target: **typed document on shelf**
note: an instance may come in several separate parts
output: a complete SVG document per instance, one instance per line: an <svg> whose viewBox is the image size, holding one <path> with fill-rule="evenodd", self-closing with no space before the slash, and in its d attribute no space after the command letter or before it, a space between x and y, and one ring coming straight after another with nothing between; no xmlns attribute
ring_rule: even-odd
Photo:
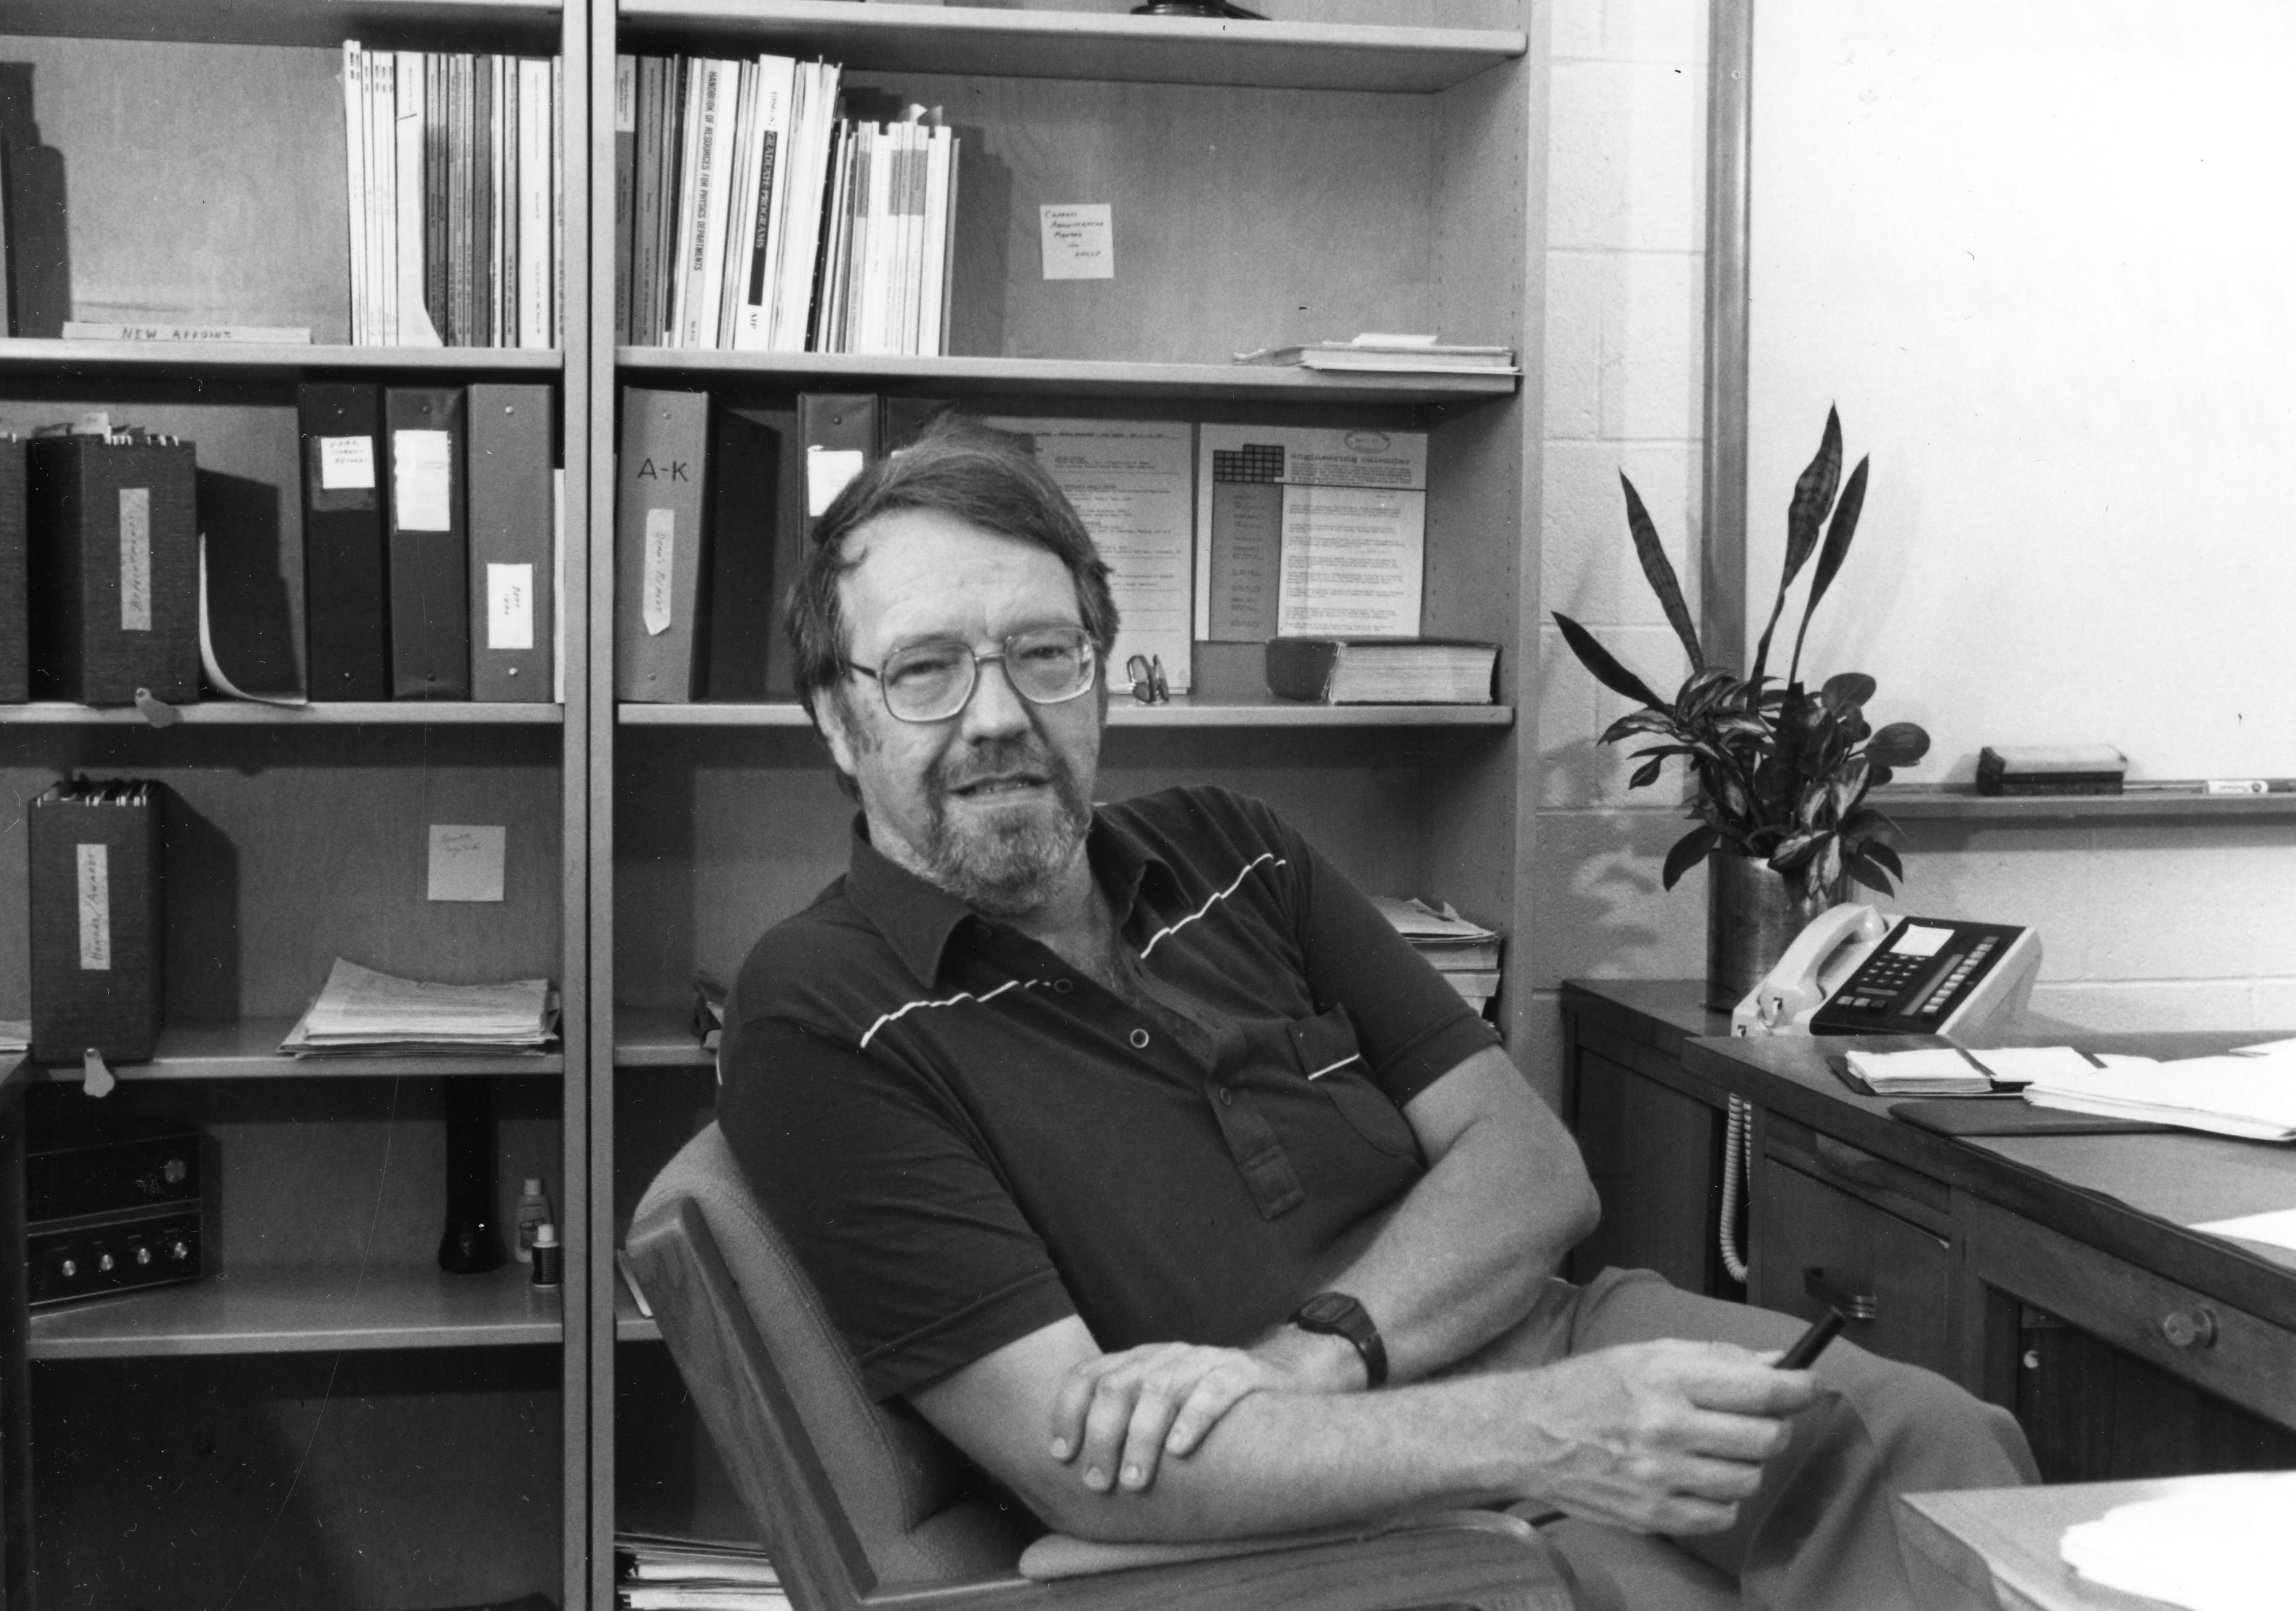
<svg viewBox="0 0 2296 1611"><path fill-rule="evenodd" d="M1176 423L1004 417L984 422L1029 440L1037 456L1074 505L1111 572L1111 590L1121 618L1109 676L1120 679L1127 659L1135 654L1159 656L1171 690L1185 693L1191 686L1190 579L1190 491L1192 426Z"/></svg>
<svg viewBox="0 0 2296 1611"><path fill-rule="evenodd" d="M1427 439L1423 432L1206 424L1199 433L1194 629L1214 641L1259 641L1273 636L1414 637L1420 629L1424 550Z"/></svg>

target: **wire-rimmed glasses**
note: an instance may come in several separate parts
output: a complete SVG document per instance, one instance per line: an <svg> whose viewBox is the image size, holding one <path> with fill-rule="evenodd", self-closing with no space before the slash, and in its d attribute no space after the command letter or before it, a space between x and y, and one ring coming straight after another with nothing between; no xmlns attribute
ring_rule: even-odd
<svg viewBox="0 0 2296 1611"><path fill-rule="evenodd" d="M1024 700L1044 706L1078 698L1093 686L1098 667L1097 653L1089 634L1079 627L1056 626L1025 629L1007 636L992 650L982 653L956 640L932 640L908 645L886 657L879 668L849 662L849 668L878 682L888 712L905 722L929 723L953 718L965 707L978 684L980 664L999 661L1013 690Z"/></svg>

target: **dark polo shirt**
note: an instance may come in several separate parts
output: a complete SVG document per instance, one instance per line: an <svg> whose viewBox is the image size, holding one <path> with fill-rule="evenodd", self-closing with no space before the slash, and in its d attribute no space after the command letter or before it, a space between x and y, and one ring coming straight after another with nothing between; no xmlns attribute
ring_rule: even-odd
<svg viewBox="0 0 2296 1611"><path fill-rule="evenodd" d="M788 1236L879 1398L916 1389L1072 1312L1111 1351L1156 1340L1242 1344L1281 1320L1349 1240L1419 1179L1424 1167L1400 1106L1496 1037L1342 876L1260 802L1211 788L1182 788L1097 810L1087 848L1117 916L1128 979L1111 993L1014 928L990 921L882 857L857 830L849 875L756 945L733 991L721 1056L720 1122L761 1200Z"/></svg>

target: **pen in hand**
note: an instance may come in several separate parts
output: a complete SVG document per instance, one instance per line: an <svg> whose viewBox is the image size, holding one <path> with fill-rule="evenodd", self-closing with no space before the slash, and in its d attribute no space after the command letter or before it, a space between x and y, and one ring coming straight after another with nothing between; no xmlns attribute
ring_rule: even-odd
<svg viewBox="0 0 2296 1611"><path fill-rule="evenodd" d="M1777 1369L1807 1369L1842 1329L1849 1318L1840 1309L1829 1308L1826 1313L1810 1326L1777 1361Z"/></svg>

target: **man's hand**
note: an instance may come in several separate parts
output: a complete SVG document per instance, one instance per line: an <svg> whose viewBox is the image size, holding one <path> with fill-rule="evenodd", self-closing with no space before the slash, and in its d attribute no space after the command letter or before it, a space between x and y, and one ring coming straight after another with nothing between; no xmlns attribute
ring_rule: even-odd
<svg viewBox="0 0 2296 1611"><path fill-rule="evenodd" d="M1539 1494L1568 1512L1638 1532L1673 1535L1720 1532L1735 1523L1739 1503L1754 1495L1766 1461L1786 1447L1789 1417L1813 1402L1819 1389L1810 1372L1778 1370L1769 1362L1775 1358L1728 1344L1662 1341L1606 1349L1540 1369L1522 1378L1539 1391L1527 1409L1530 1451L1548 1469Z"/></svg>
<svg viewBox="0 0 2296 1611"><path fill-rule="evenodd" d="M1103 1493L1117 1485L1128 1492L1145 1491L1152 1483L1161 1457L1185 1458L1235 1402L1256 1392L1284 1389L1297 1385L1280 1366L1245 1351L1173 1343L1148 1344L1078 1362L1065 1373L1052 1404L1050 1448L1054 1459L1075 1463L1085 1486Z"/></svg>

